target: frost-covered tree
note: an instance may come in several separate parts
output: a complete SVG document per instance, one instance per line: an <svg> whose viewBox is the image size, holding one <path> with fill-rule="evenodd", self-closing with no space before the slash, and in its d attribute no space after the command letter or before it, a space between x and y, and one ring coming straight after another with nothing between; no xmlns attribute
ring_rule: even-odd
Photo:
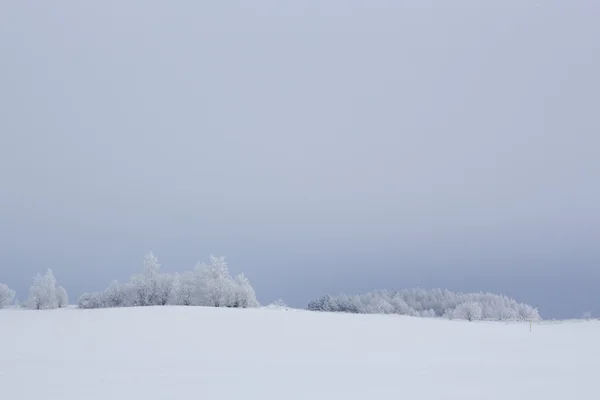
<svg viewBox="0 0 600 400"><path fill-rule="evenodd" d="M451 312L452 318L457 319L463 319L471 321L478 320L482 320L482 308L480 304L471 300L470 302L466 302L459 305Z"/></svg>
<svg viewBox="0 0 600 400"><path fill-rule="evenodd" d="M88 309L103 308L107 306L104 300L103 293L85 293L81 295L78 301L78 307L81 309Z"/></svg>
<svg viewBox="0 0 600 400"><path fill-rule="evenodd" d="M284 300L280 298L273 302L268 305L267 308L274 309L286 309L286 310L290 307L283 301Z"/></svg>
<svg viewBox="0 0 600 400"><path fill-rule="evenodd" d="M37 274L34 278L33 283L29 291L28 304L30 308L38 310L45 309L53 309L58 307L57 291L56 280L51 269L48 269L45 275Z"/></svg>
<svg viewBox="0 0 600 400"><path fill-rule="evenodd" d="M193 272L189 271L174 277L172 300L173 304L182 305L221 307L238 307L243 308L259 306L255 292L249 280L242 274L232 278L229 272L227 263L224 258L211 256L209 266L203 263L197 265Z"/></svg>
<svg viewBox="0 0 600 400"><path fill-rule="evenodd" d="M67 292L63 286L60 286L56 288L56 293L57 307L62 308L68 306L68 296Z"/></svg>
<svg viewBox="0 0 600 400"><path fill-rule="evenodd" d="M386 298L382 297L374 297L376 298L369 299L369 301L365 308L365 313L380 314L390 314L394 313L395 309Z"/></svg>
<svg viewBox="0 0 600 400"><path fill-rule="evenodd" d="M252 307L258 307L259 303L257 300L255 291L250 282L243 274L240 274L235 277L234 283L233 298L233 307L245 308Z"/></svg>
<svg viewBox="0 0 600 400"><path fill-rule="evenodd" d="M338 311L333 298L331 295L327 294L315 300L309 302L308 306L308 310L315 311ZM358 313L358 310L355 312Z"/></svg>
<svg viewBox="0 0 600 400"><path fill-rule="evenodd" d="M201 281L203 285L203 293L208 305L216 307L224 307L233 305L234 286L228 270L228 265L223 257L215 257L210 255L211 263L209 266L201 265L198 271L201 277Z"/></svg>
<svg viewBox="0 0 600 400"><path fill-rule="evenodd" d="M153 302L155 300L157 289L157 282L160 269L161 266L152 252L151 252L145 256L142 264L143 266L142 273L132 276L132 282L134 289L134 304L138 306L145 306L154 305Z"/></svg>
<svg viewBox="0 0 600 400"><path fill-rule="evenodd" d="M135 275L132 279L134 290L134 303L138 306L145 306L166 305L170 298L173 285L173 280L171 276L160 272L161 266L154 254L151 252L145 256L143 263L143 269L141 274Z"/></svg>
<svg viewBox="0 0 600 400"><path fill-rule="evenodd" d="M174 283L172 275L164 273L159 274L157 281L156 305L167 305L172 298L173 294L173 283Z"/></svg>
<svg viewBox="0 0 600 400"><path fill-rule="evenodd" d="M111 284L104 292L102 301L105 307L124 307L131 306L135 304L135 292L134 287L132 283L126 283L122 284L115 280Z"/></svg>
<svg viewBox="0 0 600 400"><path fill-rule="evenodd" d="M197 282L195 274L191 271L187 271L182 274L177 274L174 278L173 287L172 304L179 305L190 306L195 305L197 297Z"/></svg>
<svg viewBox="0 0 600 400"><path fill-rule="evenodd" d="M135 289L132 283L120 283L114 280L104 292L86 293L81 296L78 302L78 307L83 309L98 308L131 307L135 305L136 294Z"/></svg>
<svg viewBox="0 0 600 400"><path fill-rule="evenodd" d="M10 305L13 301L15 297L16 293L15 291L10 289L6 284L0 283L0 309L1 309Z"/></svg>

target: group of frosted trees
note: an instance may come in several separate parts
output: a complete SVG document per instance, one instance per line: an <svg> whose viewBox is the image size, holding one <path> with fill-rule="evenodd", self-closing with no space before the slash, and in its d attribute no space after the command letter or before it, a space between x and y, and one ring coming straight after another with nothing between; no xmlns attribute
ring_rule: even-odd
<svg viewBox="0 0 600 400"><path fill-rule="evenodd" d="M48 269L44 275L38 274L34 277L32 285L29 290L29 294L26 305L29 308L39 310L60 308L68 306L68 296L66 291L63 286L58 286L52 270ZM7 285L0 283L0 309L10 305L13 303L16 293L15 291L10 289Z"/></svg>
<svg viewBox="0 0 600 400"><path fill-rule="evenodd" d="M38 310L61 308L68 306L68 296L66 291L63 286L58 286L52 270L48 269L45 275L37 274L34 278L33 283L30 289L27 303L27 307Z"/></svg>
<svg viewBox="0 0 600 400"><path fill-rule="evenodd" d="M150 253L144 258L142 271L134 276L126 283L113 282L105 291L97 293L87 293L81 296L78 303L80 308L97 308L143 306L172 305L226 307L246 308L259 306L255 292L249 280L242 274L232 277L229 272L227 264L223 257L211 257L210 264L200 264L194 270L174 275L161 272L161 266L154 254ZM45 274L38 274L34 277L26 304L29 309L43 310L66 307L68 303L68 296L65 289L58 285L52 270L48 269ZM13 304L16 292L0 282L0 309Z"/></svg>
<svg viewBox="0 0 600 400"><path fill-rule="evenodd" d="M81 296L78 303L81 309L98 308L173 305L248 308L259 306L254 289L248 279L242 274L232 277L224 258L211 256L209 264L200 264L193 270L174 275L162 272L157 258L150 252L143 260L142 270L125 283L113 282L104 292L88 293ZM426 317L438 317L469 320L524 320L533 321L541 319L537 309L508 297L489 293L459 293L438 289L429 290L419 289L408 289L395 292L380 290L353 296L343 294L336 296L326 295L309 303L308 309L314 311L341 312L371 314L395 314ZM65 307L68 303L67 291L58 284L50 268L45 274L37 274L30 289L26 307L39 310ZM0 309L11 305L15 297L15 291L0 282ZM278 307L284 307L282 302Z"/></svg>
<svg viewBox="0 0 600 400"><path fill-rule="evenodd" d="M0 309L1 309L7 306L11 305L15 297L16 293L15 291L10 289L6 284L0 283Z"/></svg>
<svg viewBox="0 0 600 400"><path fill-rule="evenodd" d="M150 253L143 260L142 270L139 274L133 275L128 282L122 283L115 281L103 292L83 294L79 300L79 307L87 309L94 308L173 305L196 306L229 307L246 308L259 306L254 289L247 278L242 274L232 277L224 258L211 256L209 265L199 264L194 270L174 275L161 272L161 266L154 254Z"/></svg>
<svg viewBox="0 0 600 400"><path fill-rule="evenodd" d="M409 289L396 292L390 292L383 290L371 292L362 295L352 296L344 295L334 296L326 295L309 303L308 310L323 311L373 314L395 314L428 317L442 317L451 319L478 320L537 320L541 319L537 309L533 307L502 295L498 295L490 293L457 293L447 290L435 289L431 290L417 289Z"/></svg>

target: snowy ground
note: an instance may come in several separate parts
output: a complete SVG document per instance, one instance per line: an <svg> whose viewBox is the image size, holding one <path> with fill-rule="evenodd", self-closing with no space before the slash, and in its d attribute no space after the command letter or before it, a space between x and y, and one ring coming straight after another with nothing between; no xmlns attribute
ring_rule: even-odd
<svg viewBox="0 0 600 400"><path fill-rule="evenodd" d="M70 400L111 399L278 399L479 399L600 399L600 388L596 380L600 374L600 323L595 321L534 325L531 333L528 324L481 322L475 323L394 316L333 314L262 309L248 310L179 307L97 310L68 309L48 311L0 310L0 398L9 400L50 399Z"/></svg>

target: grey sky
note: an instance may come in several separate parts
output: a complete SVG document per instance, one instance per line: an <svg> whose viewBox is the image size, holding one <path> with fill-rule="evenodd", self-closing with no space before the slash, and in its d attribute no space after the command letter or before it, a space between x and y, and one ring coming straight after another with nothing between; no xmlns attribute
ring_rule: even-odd
<svg viewBox="0 0 600 400"><path fill-rule="evenodd" d="M600 314L600 76L600 4L595 1L347 1L260 2L120 1L93 2L2 1L0 8L0 279L19 291L22 299L34 273L51 267L74 299L83 291L103 289L113 278L126 279L138 266L143 255L152 248L168 271L188 268L212 254L228 256L232 270L246 272L264 303L281 296L289 303L303 307L310 298L331 291L356 292L378 288L431 287L502 292L539 306L544 317L576 316L589 309Z"/></svg>

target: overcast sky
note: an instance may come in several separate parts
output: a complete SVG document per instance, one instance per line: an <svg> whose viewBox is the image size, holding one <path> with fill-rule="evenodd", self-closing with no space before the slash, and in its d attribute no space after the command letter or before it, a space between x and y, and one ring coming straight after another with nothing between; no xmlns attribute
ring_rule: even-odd
<svg viewBox="0 0 600 400"><path fill-rule="evenodd" d="M579 316L589 309L600 315L600 5L595 0L411 1L160 1L41 2L21 0L0 2L0 280L17 290L22 301L33 275L50 267L75 300L84 291L104 289L112 279L127 279L139 266L144 253L153 250L167 271L185 270L212 254L226 256L233 272L246 272L264 304L279 297L297 307L326 292L355 293L380 288L436 287L505 293L539 307L543 317Z"/></svg>

